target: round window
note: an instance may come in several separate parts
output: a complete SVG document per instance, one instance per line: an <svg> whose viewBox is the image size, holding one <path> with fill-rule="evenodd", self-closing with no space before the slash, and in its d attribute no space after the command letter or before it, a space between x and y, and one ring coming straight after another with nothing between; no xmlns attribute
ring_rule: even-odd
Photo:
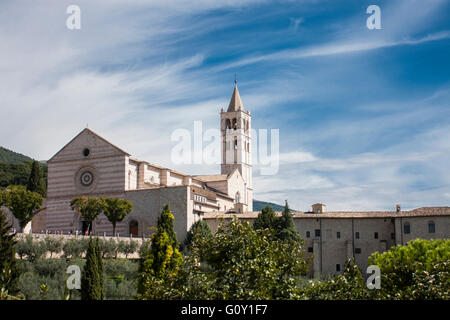
<svg viewBox="0 0 450 320"><path fill-rule="evenodd" d="M85 171L81 173L80 177L80 181L81 185L87 187L91 186L94 181L94 176L92 172L88 171Z"/></svg>

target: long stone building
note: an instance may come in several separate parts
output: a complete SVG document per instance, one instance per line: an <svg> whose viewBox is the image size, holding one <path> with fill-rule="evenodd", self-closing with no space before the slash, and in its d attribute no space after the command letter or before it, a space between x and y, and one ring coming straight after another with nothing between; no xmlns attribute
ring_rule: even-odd
<svg viewBox="0 0 450 320"><path fill-rule="evenodd" d="M179 240L183 241L191 225L199 219L204 219L215 231L220 219L229 220L234 216L250 222L256 219L259 212L253 212L253 192L251 154L251 114L244 107L236 84L227 110L220 111L220 123L222 138L221 174L209 175L191 175L136 159L128 153L87 128L83 130L48 161L48 190L44 209L33 219L32 228L36 234L44 231L69 233L86 232L87 224L70 207L71 198L82 195L97 197L115 197L131 200L135 209L116 227L120 236L149 237L163 206L169 203L175 218L174 226ZM377 212L328 212L324 204L314 204L311 212L293 212L295 226L304 240L308 252L314 255L312 269L314 273L329 274L341 272L347 259L353 257L358 265L365 269L368 256L375 251L384 251L397 244L404 244L414 238L450 238L450 207L431 207L402 211L399 204L394 211ZM95 221L92 231L96 234L112 235L112 226L101 214Z"/></svg>
<svg viewBox="0 0 450 320"><path fill-rule="evenodd" d="M450 207L428 207L405 211L402 211L399 204L394 211L337 212L327 212L325 204L313 204L311 212L292 212L295 226L304 240L307 252L313 255L313 264L311 270L311 274L333 274L342 272L345 263L349 258L354 258L356 263L362 270L366 270L369 256L376 251L383 252L396 245L404 245L409 241L417 238L428 239L450 239ZM221 213L208 213L203 217L213 231L217 230L219 221L226 221L232 219L232 215ZM257 218L258 212L248 212L237 216L242 220L252 223Z"/></svg>

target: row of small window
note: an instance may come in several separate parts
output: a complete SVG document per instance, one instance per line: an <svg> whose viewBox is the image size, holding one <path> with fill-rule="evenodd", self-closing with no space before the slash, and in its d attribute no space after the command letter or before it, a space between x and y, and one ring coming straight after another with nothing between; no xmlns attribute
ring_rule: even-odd
<svg viewBox="0 0 450 320"><path fill-rule="evenodd" d="M361 248L355 248L354 251L355 254L361 254ZM308 253L313 253L314 249L313 251L313 247L308 247Z"/></svg>
<svg viewBox="0 0 450 320"><path fill-rule="evenodd" d="M409 222L405 222L403 226L404 235L405 234L410 234L411 232L411 227ZM428 233L435 233L435 223L433 221L429 221L431 222L428 222Z"/></svg>
<svg viewBox="0 0 450 320"><path fill-rule="evenodd" d="M320 229L316 229L315 232L315 237L318 238L321 236L321 231ZM360 234L359 232L355 232L355 237L356 239L360 239ZM378 232L374 232L374 239L378 239L379 237L379 236ZM341 234L340 232L336 232L336 238L339 239L341 238ZM311 237L311 235L310 231L306 231L306 237L309 238ZM393 239L395 238L395 234L392 233L391 236L392 240Z"/></svg>
<svg viewBox="0 0 450 320"><path fill-rule="evenodd" d="M197 195L194 195L194 200L200 202L206 203L207 201L207 199L205 197Z"/></svg>

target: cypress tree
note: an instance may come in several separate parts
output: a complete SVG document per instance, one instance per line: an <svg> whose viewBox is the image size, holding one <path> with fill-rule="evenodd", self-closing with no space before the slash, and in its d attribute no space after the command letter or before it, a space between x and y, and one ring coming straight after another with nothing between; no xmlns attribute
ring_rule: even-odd
<svg viewBox="0 0 450 320"><path fill-rule="evenodd" d="M151 242L151 247L141 253L141 258L138 271L139 275L137 286L138 295L143 295L147 290L151 290L150 285L153 281L163 280L175 275L181 267L183 262L182 256L178 249L179 245L173 226L174 217L169 208L169 204L163 207L161 215L158 219L157 226L157 232L152 235Z"/></svg>
<svg viewBox="0 0 450 320"><path fill-rule="evenodd" d="M99 299L103 300L105 295L104 292L104 267L102 257L102 253L100 245L99 239L97 236L96 245L96 254L98 270L99 283L101 298Z"/></svg>
<svg viewBox="0 0 450 320"><path fill-rule="evenodd" d="M260 213L254 223L253 226L255 230L262 229L269 229L274 230L276 227L277 222L277 218L273 209L271 206L265 206Z"/></svg>
<svg viewBox="0 0 450 320"><path fill-rule="evenodd" d="M287 200L286 200L284 209L281 217L278 218L277 225L277 237L282 240L286 240L301 241L300 235L299 234L294 225L293 217L291 213L288 205Z"/></svg>
<svg viewBox="0 0 450 320"><path fill-rule="evenodd" d="M194 237L198 235L199 236L203 238L210 239L212 238L212 234L208 224L202 219L203 220L196 221L191 227L187 234L186 238L184 242L184 247L189 247L193 241Z"/></svg>
<svg viewBox="0 0 450 320"><path fill-rule="evenodd" d="M15 235L9 233L11 226L6 220L6 216L0 208L0 289L7 290L9 294L14 295L18 293L18 281L20 274L16 261L15 254Z"/></svg>
<svg viewBox="0 0 450 320"><path fill-rule="evenodd" d="M39 194L44 197L45 197L45 187L41 172L41 167L38 161L34 160L32 164L31 172L29 178L27 186L27 190L38 193Z"/></svg>
<svg viewBox="0 0 450 320"><path fill-rule="evenodd" d="M157 224L158 232L165 232L169 238L170 244L172 247L178 249L179 247L179 243L177 239L176 234L174 230L174 217L170 210L169 204L168 204L163 207L162 213L158 219Z"/></svg>
<svg viewBox="0 0 450 320"><path fill-rule="evenodd" d="M101 284L99 277L99 267L97 261L97 252L96 247L93 242L92 237L90 237L88 248L86 255L86 261L85 265L83 269L81 281L81 300L101 300L102 296L102 290L100 286Z"/></svg>

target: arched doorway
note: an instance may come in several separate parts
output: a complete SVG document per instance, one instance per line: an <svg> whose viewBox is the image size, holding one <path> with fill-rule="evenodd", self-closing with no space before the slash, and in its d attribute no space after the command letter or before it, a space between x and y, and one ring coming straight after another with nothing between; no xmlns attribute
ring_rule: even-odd
<svg viewBox="0 0 450 320"><path fill-rule="evenodd" d="M138 237L139 227L139 225L137 221L135 220L131 220L129 224L129 234L133 236L134 237Z"/></svg>

